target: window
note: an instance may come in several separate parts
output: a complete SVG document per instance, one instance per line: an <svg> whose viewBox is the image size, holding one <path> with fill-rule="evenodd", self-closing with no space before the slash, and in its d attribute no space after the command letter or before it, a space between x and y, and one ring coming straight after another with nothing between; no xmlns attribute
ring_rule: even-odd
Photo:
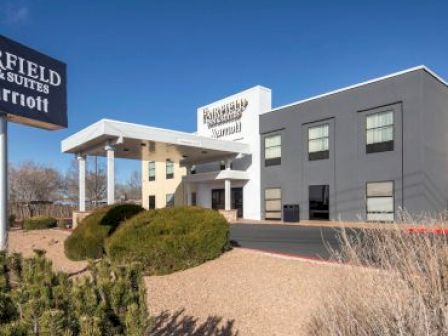
<svg viewBox="0 0 448 336"><path fill-rule="evenodd" d="M148 167L149 181L155 181L156 172L155 161L149 161L148 163Z"/></svg>
<svg viewBox="0 0 448 336"><path fill-rule="evenodd" d="M169 207L174 207L174 194L166 194L166 205L167 209Z"/></svg>
<svg viewBox="0 0 448 336"><path fill-rule="evenodd" d="M265 189L265 219L269 219L280 220L282 219L281 208L282 210L281 192L281 188L269 188Z"/></svg>
<svg viewBox="0 0 448 336"><path fill-rule="evenodd" d="M174 176L174 162L169 159L167 159L166 162L166 179L172 179Z"/></svg>
<svg viewBox="0 0 448 336"><path fill-rule="evenodd" d="M309 160L314 160L329 159L329 124L322 125L308 128L308 150Z"/></svg>
<svg viewBox="0 0 448 336"><path fill-rule="evenodd" d="M367 115L366 120L366 152L371 153L387 151L392 151L394 148L394 136L393 132L394 124L394 118L393 111L389 111L385 112L381 112Z"/></svg>
<svg viewBox="0 0 448 336"><path fill-rule="evenodd" d="M381 182L367 183L367 188L366 192L367 198L367 221L378 221L385 222L394 220L394 198L393 194L394 188L393 182L389 181L390 182Z"/></svg>
<svg viewBox="0 0 448 336"><path fill-rule="evenodd" d="M197 196L196 192L192 192L191 195L191 204L192 206L196 206L197 204Z"/></svg>
<svg viewBox="0 0 448 336"><path fill-rule="evenodd" d="M150 195L149 198L149 203L148 208L151 209L155 209L155 205L156 199L154 195Z"/></svg>
<svg viewBox="0 0 448 336"><path fill-rule="evenodd" d="M277 165L281 164L281 135L272 135L274 136L269 136L265 137L265 166L270 166Z"/></svg>

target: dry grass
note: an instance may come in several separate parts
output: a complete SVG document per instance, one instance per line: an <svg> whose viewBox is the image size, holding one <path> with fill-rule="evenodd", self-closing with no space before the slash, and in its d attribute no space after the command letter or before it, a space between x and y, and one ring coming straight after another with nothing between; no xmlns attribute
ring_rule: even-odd
<svg viewBox="0 0 448 336"><path fill-rule="evenodd" d="M448 335L448 236L428 233L406 233L397 223L394 230L364 229L355 235L348 235L345 228L341 232L342 251L333 254L338 261L377 270L360 279L362 272L346 272L344 281L333 288L330 295L323 299L323 304L315 311L312 319L308 326L308 334L314 335ZM447 227L447 223L430 219L427 223L437 223L438 227ZM406 222L412 222L407 217Z"/></svg>

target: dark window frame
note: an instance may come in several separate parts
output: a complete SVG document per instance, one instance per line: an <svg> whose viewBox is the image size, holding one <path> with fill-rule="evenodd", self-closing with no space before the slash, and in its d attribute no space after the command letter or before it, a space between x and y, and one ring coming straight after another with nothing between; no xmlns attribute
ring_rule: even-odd
<svg viewBox="0 0 448 336"><path fill-rule="evenodd" d="M155 209L156 207L156 196L154 195L149 195L148 198L148 209ZM150 205L153 203L153 205L153 206ZM153 201L152 203L152 199Z"/></svg>
<svg viewBox="0 0 448 336"><path fill-rule="evenodd" d="M329 152L330 146L330 124L328 123L321 123L323 124L314 125L307 128L307 145L308 159L309 161L313 161L329 159L330 155L329 156L330 150ZM327 150L312 152L309 151L309 145L311 141L325 139L325 137L328 141L328 148ZM322 127L327 125L328 129L328 135L323 137L318 138L310 139L310 130L314 128Z"/></svg>
<svg viewBox="0 0 448 336"><path fill-rule="evenodd" d="M281 165L282 159L282 148L283 138L282 134L276 133L277 134L273 134L265 135L264 137L263 148L265 168L266 167ZM271 158L266 158L266 140L269 138L276 137L280 137L280 145L278 146L271 146L274 147L280 147L280 155L279 157Z"/></svg>
<svg viewBox="0 0 448 336"><path fill-rule="evenodd" d="M156 162L153 160L149 161L148 162L148 180L151 181L155 181L156 177ZM154 167L152 170L151 167L151 163L155 164L154 165ZM151 170L155 171L154 172L154 173L153 177L151 174Z"/></svg>
<svg viewBox="0 0 448 336"><path fill-rule="evenodd" d="M394 108L380 111L372 112L365 115L365 134L366 154L378 153L383 152L394 151L395 129L395 121L396 117ZM386 128L392 128L392 140L379 142L374 143L370 144L367 143L368 131L371 130L385 129ZM367 119L371 116L381 114L388 113L392 112L393 121L391 125L388 125L371 128L368 128L367 123Z"/></svg>
<svg viewBox="0 0 448 336"><path fill-rule="evenodd" d="M170 159L166 159L165 168L166 175L166 179L173 179L174 177L174 162ZM171 173L168 173L168 167L169 163L171 165L172 171Z"/></svg>

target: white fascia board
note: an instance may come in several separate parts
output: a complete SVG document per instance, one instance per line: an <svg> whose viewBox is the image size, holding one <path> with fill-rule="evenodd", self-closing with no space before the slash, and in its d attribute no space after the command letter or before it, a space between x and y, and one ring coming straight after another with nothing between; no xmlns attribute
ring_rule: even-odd
<svg viewBox="0 0 448 336"><path fill-rule="evenodd" d="M244 143L238 142L220 140L196 135L189 133L136 124L106 119L103 119L98 122L93 124L69 137L63 140L61 146L62 152L69 152L86 144L90 141L103 137L136 139L144 141L148 141L161 142L170 144L195 147L232 153L250 154L250 146Z"/></svg>
<svg viewBox="0 0 448 336"><path fill-rule="evenodd" d="M406 74L414 71L423 70L427 72L443 84L448 87L448 82L446 81L426 66L424 65L414 67L410 68L397 72L384 76L376 78L332 91L311 97L291 103L274 108L261 114L269 113L278 110L308 102L314 100L322 98L339 93L381 81Z"/></svg>
<svg viewBox="0 0 448 336"><path fill-rule="evenodd" d="M227 180L225 179L234 180L249 180L250 178L249 174L245 171L235 170L222 170L218 171L199 173L195 174L185 175L183 178L184 181L190 183L202 182L206 182L218 180Z"/></svg>
<svg viewBox="0 0 448 336"><path fill-rule="evenodd" d="M103 119L97 122L66 138L61 141L61 152L66 153L64 152L69 152L74 148L97 138L104 133L104 124Z"/></svg>
<svg viewBox="0 0 448 336"><path fill-rule="evenodd" d="M231 179L232 180L249 180L250 178L249 174L245 171L237 170L223 170L218 173L217 180Z"/></svg>

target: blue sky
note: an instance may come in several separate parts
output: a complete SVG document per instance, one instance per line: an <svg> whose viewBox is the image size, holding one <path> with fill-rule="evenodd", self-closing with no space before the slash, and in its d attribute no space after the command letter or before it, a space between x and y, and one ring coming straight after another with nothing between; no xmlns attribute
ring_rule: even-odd
<svg viewBox="0 0 448 336"><path fill-rule="evenodd" d="M108 118L194 132L196 108L222 97L258 84L273 89L273 106L279 105L424 63L443 77L448 79L448 5L446 1L362 1L264 1L112 1L0 0L0 33L66 62L68 67L69 129L51 132L11 124L9 137L10 161L15 163L31 159L63 170L68 168L72 156L60 154L60 141L72 133L102 118ZM124 180L132 170L141 168L137 161L118 160L116 169L120 179Z"/></svg>

